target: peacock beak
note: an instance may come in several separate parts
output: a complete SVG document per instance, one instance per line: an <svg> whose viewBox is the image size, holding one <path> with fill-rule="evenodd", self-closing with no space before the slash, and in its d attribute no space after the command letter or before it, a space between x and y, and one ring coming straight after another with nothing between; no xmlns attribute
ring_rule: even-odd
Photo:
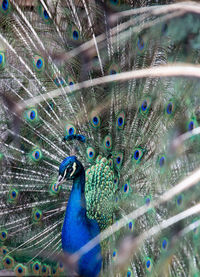
<svg viewBox="0 0 200 277"><path fill-rule="evenodd" d="M55 185L55 190L58 190L58 187L63 183L65 176L59 175L58 179Z"/></svg>

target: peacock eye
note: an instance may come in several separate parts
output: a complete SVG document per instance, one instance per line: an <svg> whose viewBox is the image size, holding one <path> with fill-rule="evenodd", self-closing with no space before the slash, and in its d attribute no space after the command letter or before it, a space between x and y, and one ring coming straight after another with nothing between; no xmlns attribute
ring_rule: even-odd
<svg viewBox="0 0 200 277"><path fill-rule="evenodd" d="M37 276L38 274L38 273L41 268L41 264L37 261L34 263L32 269L33 267L33 271Z"/></svg>
<svg viewBox="0 0 200 277"><path fill-rule="evenodd" d="M141 107L144 112L147 108L147 102L148 101L144 100Z"/></svg>
<svg viewBox="0 0 200 277"><path fill-rule="evenodd" d="M181 206L183 202L183 195L181 194L179 195L178 196L176 202L178 206Z"/></svg>
<svg viewBox="0 0 200 277"><path fill-rule="evenodd" d="M73 78L70 76L69 75L66 79L67 84L71 87L75 84L75 82L74 78Z"/></svg>
<svg viewBox="0 0 200 277"><path fill-rule="evenodd" d="M172 103L169 103L167 106L167 113L170 114L172 113L172 109L173 109Z"/></svg>
<svg viewBox="0 0 200 277"><path fill-rule="evenodd" d="M56 183L53 182L50 186L49 189L49 193L53 196L55 196L59 194L61 187L62 186L56 186Z"/></svg>
<svg viewBox="0 0 200 277"><path fill-rule="evenodd" d="M45 19L49 19L49 15L45 9L44 8L43 14Z"/></svg>
<svg viewBox="0 0 200 277"><path fill-rule="evenodd" d="M42 59L38 59L36 62L36 66L38 69L42 69L41 68L43 64L43 63Z"/></svg>
<svg viewBox="0 0 200 277"><path fill-rule="evenodd" d="M76 40L78 40L79 36L79 34L77 30L74 30L73 33L73 38Z"/></svg>
<svg viewBox="0 0 200 277"><path fill-rule="evenodd" d="M36 70L36 71L41 72L44 70L45 64L44 60L41 56L37 55L35 56L34 56L33 60L33 64Z"/></svg>
<svg viewBox="0 0 200 277"><path fill-rule="evenodd" d="M128 277L132 277L133 275L132 270L130 269L128 269L126 277L127 276Z"/></svg>
<svg viewBox="0 0 200 277"><path fill-rule="evenodd" d="M3 58L3 54L1 52L0 54L0 64L2 64Z"/></svg>
<svg viewBox="0 0 200 277"><path fill-rule="evenodd" d="M96 128L100 127L101 122L100 117L96 114L92 113L90 118L90 122L93 128L98 129Z"/></svg>
<svg viewBox="0 0 200 277"><path fill-rule="evenodd" d="M125 112L123 111L121 112L120 112L117 118L116 123L118 129L123 129L124 128L125 118Z"/></svg>
<svg viewBox="0 0 200 277"><path fill-rule="evenodd" d="M7 11L6 10L8 9L9 4L8 0L3 0L2 5L3 10Z"/></svg>
<svg viewBox="0 0 200 277"><path fill-rule="evenodd" d="M25 116L26 118L29 122L33 122L37 120L38 116L37 111L35 108L32 108L30 109L25 112Z"/></svg>
<svg viewBox="0 0 200 277"><path fill-rule="evenodd" d="M104 145L105 149L110 150L112 149L112 141L111 136L107 135L104 139Z"/></svg>
<svg viewBox="0 0 200 277"><path fill-rule="evenodd" d="M39 16L42 18L45 23L49 23L53 21L51 19L49 15L49 14L45 8L40 4L39 3L38 10Z"/></svg>
<svg viewBox="0 0 200 277"><path fill-rule="evenodd" d="M150 258L148 258L150 257L146 258L146 263L145 261L147 271L149 271L149 273L152 269L152 262Z"/></svg>
<svg viewBox="0 0 200 277"><path fill-rule="evenodd" d="M11 256L7 255L6 255L3 260L3 264L6 269L9 269L13 268L14 264L14 260Z"/></svg>
<svg viewBox="0 0 200 277"><path fill-rule="evenodd" d="M110 75L118 74L117 73L115 69L111 69L110 71Z"/></svg>
<svg viewBox="0 0 200 277"><path fill-rule="evenodd" d="M2 242L6 240L7 238L7 232L8 231L4 230L0 232L0 241Z"/></svg>
<svg viewBox="0 0 200 277"><path fill-rule="evenodd" d="M159 160L159 166L162 167L164 166L165 162L165 157L163 155Z"/></svg>
<svg viewBox="0 0 200 277"><path fill-rule="evenodd" d="M88 147L86 153L87 151L87 156L88 160L92 161L95 157L96 155L94 148L90 147Z"/></svg>
<svg viewBox="0 0 200 277"><path fill-rule="evenodd" d="M196 116L192 116L188 122L187 120L186 127L188 132L189 130L189 132L193 130L193 129L198 127L199 126L198 123Z"/></svg>
<svg viewBox="0 0 200 277"><path fill-rule="evenodd" d="M8 252L8 250L6 246L1 246L0 249L0 254L1 256L5 256Z"/></svg>
<svg viewBox="0 0 200 277"><path fill-rule="evenodd" d="M117 123L118 121L118 125L121 126L123 123L123 118L121 117L119 117Z"/></svg>
<svg viewBox="0 0 200 277"><path fill-rule="evenodd" d="M161 245L162 249L163 250L167 250L168 246L168 241L165 237L162 241Z"/></svg>
<svg viewBox="0 0 200 277"><path fill-rule="evenodd" d="M117 156L116 161L118 165L121 161L121 158L119 157L118 158Z"/></svg>
<svg viewBox="0 0 200 277"><path fill-rule="evenodd" d="M120 0L110 0L110 4L117 6L121 5L120 4Z"/></svg>
<svg viewBox="0 0 200 277"><path fill-rule="evenodd" d="M36 162L40 161L42 157L42 153L40 149L38 148L34 148L31 153L31 157L34 162Z"/></svg>
<svg viewBox="0 0 200 277"><path fill-rule="evenodd" d="M194 128L194 121L190 121L188 125L188 131L192 131Z"/></svg>
<svg viewBox="0 0 200 277"><path fill-rule="evenodd" d="M96 126L98 124L99 120L96 116L94 117L93 118L93 122Z"/></svg>
<svg viewBox="0 0 200 277"><path fill-rule="evenodd" d="M114 63L112 64L111 64L108 71L109 75L114 75L120 72L120 69L118 65Z"/></svg>
<svg viewBox="0 0 200 277"><path fill-rule="evenodd" d="M13 189L9 191L8 196L8 201L11 203L15 203L16 202L18 198L18 194L19 194L17 190L15 189Z"/></svg>
<svg viewBox="0 0 200 277"><path fill-rule="evenodd" d="M11 263L9 258L7 258L6 261L7 264L9 265Z"/></svg>
<svg viewBox="0 0 200 277"><path fill-rule="evenodd" d="M1 12L5 14L7 14L10 10L11 7L10 2L9 0L1 0L0 3L1 6L0 7Z"/></svg>
<svg viewBox="0 0 200 277"><path fill-rule="evenodd" d="M42 211L36 208L34 210L33 208L32 214L32 218L35 223L39 222L42 218Z"/></svg>
<svg viewBox="0 0 200 277"><path fill-rule="evenodd" d="M74 25L75 26L71 26L70 33L71 39L75 41L78 41L80 38L80 33L77 27Z"/></svg>
<svg viewBox="0 0 200 277"><path fill-rule="evenodd" d="M140 113L144 115L147 114L150 108L151 104L151 98L149 97L145 98L147 99L142 100L141 105L140 103L140 108L139 109Z"/></svg>
<svg viewBox="0 0 200 277"><path fill-rule="evenodd" d="M156 161L156 165L157 167L160 171L160 173L164 173L166 168L167 163L167 159L165 155L161 154L163 155L159 155Z"/></svg>
<svg viewBox="0 0 200 277"><path fill-rule="evenodd" d="M129 196L131 194L132 190L132 189L130 185L129 180L127 180L123 186L122 188L122 192L125 197Z"/></svg>
<svg viewBox="0 0 200 277"><path fill-rule="evenodd" d="M140 51L144 49L145 44L143 39L142 36L140 36L138 37L137 46Z"/></svg>
<svg viewBox="0 0 200 277"><path fill-rule="evenodd" d="M123 161L123 153L117 153L115 157L114 163L115 161L115 166L117 170L121 168Z"/></svg>
<svg viewBox="0 0 200 277"><path fill-rule="evenodd" d="M5 65L5 52L1 51L0 52L0 69L2 69Z"/></svg>
<svg viewBox="0 0 200 277"><path fill-rule="evenodd" d="M113 260L116 260L117 256L117 251L118 250L114 249L112 255Z"/></svg>
<svg viewBox="0 0 200 277"><path fill-rule="evenodd" d="M144 151L140 148L136 148L134 151L133 156L133 160L136 164L139 163L143 156Z"/></svg>
<svg viewBox="0 0 200 277"><path fill-rule="evenodd" d="M18 276L25 276L26 272L25 274L26 270L26 269L22 264L18 264L15 268L14 270L17 277Z"/></svg>
<svg viewBox="0 0 200 277"><path fill-rule="evenodd" d="M145 203L148 207L149 206L151 201L151 197L149 196L148 195L145 199Z"/></svg>
<svg viewBox="0 0 200 277"><path fill-rule="evenodd" d="M173 100L172 100L169 102L168 103L166 106L165 110L167 115L173 115L175 110L175 104Z"/></svg>
<svg viewBox="0 0 200 277"><path fill-rule="evenodd" d="M130 222L129 220L128 227L130 231L133 231L134 225L134 221L132 219Z"/></svg>
<svg viewBox="0 0 200 277"><path fill-rule="evenodd" d="M113 182L115 187L117 188L119 183L119 181L118 177L115 176Z"/></svg>
<svg viewBox="0 0 200 277"><path fill-rule="evenodd" d="M67 124L66 127L66 131L67 135L71 135L69 136L74 135L76 134L76 130L75 126L71 124Z"/></svg>
<svg viewBox="0 0 200 277"><path fill-rule="evenodd" d="M137 160L139 159L139 154L140 156L139 150L136 150L134 153L134 159Z"/></svg>
<svg viewBox="0 0 200 277"><path fill-rule="evenodd" d="M31 111L30 114L30 118L31 120L35 119L36 115L35 111Z"/></svg>
<svg viewBox="0 0 200 277"><path fill-rule="evenodd" d="M63 263L59 262L57 265L57 270L58 272L63 273L64 269ZM60 276L60 274L58 275ZM62 275L64 274L61 274Z"/></svg>
<svg viewBox="0 0 200 277"><path fill-rule="evenodd" d="M110 168L113 168L113 160L111 159L109 159L109 162L108 160Z"/></svg>
<svg viewBox="0 0 200 277"><path fill-rule="evenodd" d="M60 87L65 85L65 81L63 77L61 76L56 76L58 77L54 77L53 80L57 87Z"/></svg>
<svg viewBox="0 0 200 277"><path fill-rule="evenodd" d="M166 35L168 30L168 24L166 23L165 22L162 26L161 33L164 35Z"/></svg>
<svg viewBox="0 0 200 277"><path fill-rule="evenodd" d="M129 185L126 183L124 186L124 191L126 194L129 190Z"/></svg>
<svg viewBox="0 0 200 277"><path fill-rule="evenodd" d="M45 273L47 270L46 266L43 266L42 268L42 272Z"/></svg>

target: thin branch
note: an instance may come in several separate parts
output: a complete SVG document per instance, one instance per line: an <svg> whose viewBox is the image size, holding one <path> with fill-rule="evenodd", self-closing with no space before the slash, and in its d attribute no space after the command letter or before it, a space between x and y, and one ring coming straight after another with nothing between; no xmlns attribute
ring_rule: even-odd
<svg viewBox="0 0 200 277"><path fill-rule="evenodd" d="M171 64L160 66L153 67L137 70L130 71L116 74L117 75L109 75L81 82L73 85L73 87L68 87L70 86L64 88L64 92L68 95L79 90L96 86L110 83L115 82L126 81L134 79L151 78L179 77L183 77L200 78L200 66L198 65L176 63L178 64ZM59 96L64 93L59 89L57 89L44 94L43 94L19 103L21 108L30 107L40 103Z"/></svg>
<svg viewBox="0 0 200 277"><path fill-rule="evenodd" d="M196 2L191 1L187 2L183 2L167 5L160 5L145 7L123 11L118 13L116 13L110 18L114 20L115 18L120 19L118 18L126 17L134 15L139 15L144 13L148 13L152 15L168 14L168 13L177 11L184 11L184 13L188 13L192 12L193 13L200 14L200 4Z"/></svg>

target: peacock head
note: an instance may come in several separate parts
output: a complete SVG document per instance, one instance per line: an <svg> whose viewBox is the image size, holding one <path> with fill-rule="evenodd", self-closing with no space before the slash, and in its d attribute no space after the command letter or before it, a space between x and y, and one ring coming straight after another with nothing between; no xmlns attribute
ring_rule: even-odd
<svg viewBox="0 0 200 277"><path fill-rule="evenodd" d="M77 160L76 156L70 156L66 158L65 158L60 165L59 170L59 176L56 185L56 189L58 189L58 186L62 184L66 178L66 180L72 180L79 176L80 175L83 168L82 164Z"/></svg>

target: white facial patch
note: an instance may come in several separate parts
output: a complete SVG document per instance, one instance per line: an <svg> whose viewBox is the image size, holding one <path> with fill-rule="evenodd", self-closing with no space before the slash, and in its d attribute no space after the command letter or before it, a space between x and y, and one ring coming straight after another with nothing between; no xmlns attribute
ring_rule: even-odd
<svg viewBox="0 0 200 277"><path fill-rule="evenodd" d="M67 168L64 172L64 174L62 178L63 181L65 177L67 172Z"/></svg>
<svg viewBox="0 0 200 277"><path fill-rule="evenodd" d="M74 162L72 167L73 169L72 173L71 171L70 177L72 177L76 170L76 163Z"/></svg>

